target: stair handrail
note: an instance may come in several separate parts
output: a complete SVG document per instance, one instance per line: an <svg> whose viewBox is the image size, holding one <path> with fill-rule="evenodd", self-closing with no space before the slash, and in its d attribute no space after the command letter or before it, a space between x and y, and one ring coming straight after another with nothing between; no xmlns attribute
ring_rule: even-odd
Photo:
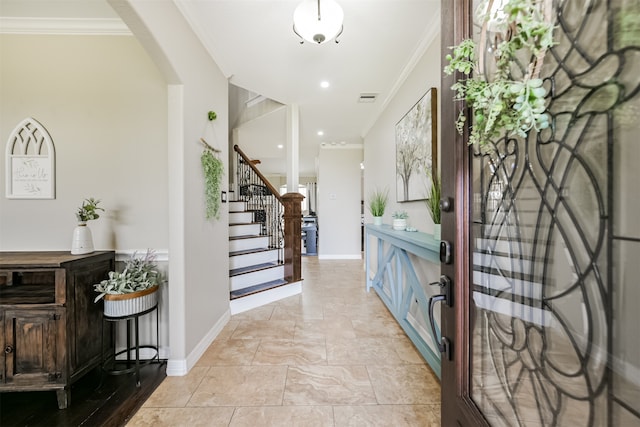
<svg viewBox="0 0 640 427"><path fill-rule="evenodd" d="M255 165L251 159L243 152L237 144L233 148L241 157L244 161L256 174L272 194L283 204L283 199L279 192L270 182L260 171Z"/></svg>

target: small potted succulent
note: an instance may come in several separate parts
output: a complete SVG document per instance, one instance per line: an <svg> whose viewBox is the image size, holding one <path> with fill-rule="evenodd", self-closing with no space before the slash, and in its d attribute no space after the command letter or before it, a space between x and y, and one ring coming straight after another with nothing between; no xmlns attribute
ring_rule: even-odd
<svg viewBox="0 0 640 427"><path fill-rule="evenodd" d="M406 211L395 211L392 215L393 219L393 223L392 225L394 230L405 230L407 227L407 221L408 215Z"/></svg>
<svg viewBox="0 0 640 427"><path fill-rule="evenodd" d="M94 198L86 198L76 212L77 225L74 229L71 249L71 253L75 255L92 253L94 249L93 241L91 232L87 224L88 221L100 218L99 211L104 211L104 209L98 206L101 201Z"/></svg>
<svg viewBox="0 0 640 427"><path fill-rule="evenodd" d="M380 190L375 188L370 195L368 203L368 207L373 217L373 221L374 225L382 225L382 219L388 200L388 189Z"/></svg>
<svg viewBox="0 0 640 427"><path fill-rule="evenodd" d="M95 291L99 293L94 302L104 299L104 315L112 317L121 317L143 312L156 306L158 298L157 292L162 279L155 263L155 253L150 249L144 256L140 258L135 252L125 263L125 267L122 272L110 271L107 278L94 286Z"/></svg>

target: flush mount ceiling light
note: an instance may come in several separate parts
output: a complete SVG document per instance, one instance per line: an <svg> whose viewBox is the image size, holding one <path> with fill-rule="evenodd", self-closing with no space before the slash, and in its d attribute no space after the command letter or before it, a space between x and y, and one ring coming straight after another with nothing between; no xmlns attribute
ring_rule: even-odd
<svg viewBox="0 0 640 427"><path fill-rule="evenodd" d="M334 0L305 0L294 10L293 21L293 32L301 38L301 44L306 40L314 43L321 44L336 38L335 42L338 43L337 37L343 32L343 20L344 16L343 11L339 4Z"/></svg>

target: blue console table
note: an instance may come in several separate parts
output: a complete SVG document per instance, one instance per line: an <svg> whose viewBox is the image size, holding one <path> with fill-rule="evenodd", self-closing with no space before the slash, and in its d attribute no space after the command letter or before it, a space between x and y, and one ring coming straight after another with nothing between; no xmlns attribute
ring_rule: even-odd
<svg viewBox="0 0 640 427"><path fill-rule="evenodd" d="M432 235L420 232L397 231L388 225L379 225L366 224L365 229L365 254L366 288L368 292L372 287L380 297L397 321L435 373L440 377L441 373L440 353L434 343L439 342L439 338L434 336L430 328L420 327L417 316L421 317L424 325L429 325L428 309L429 303L423 285L418 278L409 254L419 257L439 266L439 240L435 240ZM371 247L372 236L377 244L375 266ZM436 322L436 334L440 335L439 318ZM437 283L439 275L430 280Z"/></svg>

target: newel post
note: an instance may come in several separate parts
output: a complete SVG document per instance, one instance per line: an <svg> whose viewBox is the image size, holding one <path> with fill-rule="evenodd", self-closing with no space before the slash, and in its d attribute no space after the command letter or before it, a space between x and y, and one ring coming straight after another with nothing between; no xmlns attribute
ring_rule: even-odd
<svg viewBox="0 0 640 427"><path fill-rule="evenodd" d="M301 235L302 215L301 204L304 197L301 193L285 193L282 197L284 208L284 257L285 279L291 282L302 280L301 273Z"/></svg>

